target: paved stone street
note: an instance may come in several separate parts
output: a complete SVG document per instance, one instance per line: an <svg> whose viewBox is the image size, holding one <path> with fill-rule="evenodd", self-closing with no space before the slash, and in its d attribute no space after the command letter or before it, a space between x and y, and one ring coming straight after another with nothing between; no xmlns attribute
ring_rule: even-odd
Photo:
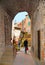
<svg viewBox="0 0 45 65"><path fill-rule="evenodd" d="M26 54L22 52L18 52L14 61L13 65L36 65L32 56L30 52L30 54Z"/></svg>

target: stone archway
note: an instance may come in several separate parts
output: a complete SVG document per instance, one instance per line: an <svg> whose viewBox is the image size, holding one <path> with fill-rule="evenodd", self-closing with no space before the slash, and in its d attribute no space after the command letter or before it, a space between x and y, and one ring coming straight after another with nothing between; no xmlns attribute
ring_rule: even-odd
<svg viewBox="0 0 45 65"><path fill-rule="evenodd" d="M31 16L31 19L32 19L32 36L33 36L33 40L32 40L32 43L34 43L34 44L32 44L34 48L34 55L37 57L37 44L36 44L37 43L37 32L36 31L40 29L41 32L41 50L40 51L41 51L41 59L42 61L45 61L45 50L44 49L45 49L45 41L44 40L45 39L45 36L44 35L45 35L44 31L45 32L44 26L45 27L44 19L45 20L44 18L45 18L45 1L44 0L35 0L33 1L33 0L25 0L23 1L23 0L21 0L20 2L18 0L14 0L12 1L12 0L9 0L7 1L7 0L4 0L5 1L1 0L1 2L0 5L1 7L0 7L0 30L1 32L0 32L0 51L2 52L0 53L1 55L0 55L0 58L2 55L5 49L5 39L9 39L8 41L6 40L6 42L7 44L10 44L10 38L11 38L10 32L11 33L12 18L15 16L16 13L20 11L23 11L25 10L30 13L29 14ZM8 20L6 21L7 23L6 23L7 29L6 30L8 30L8 31L6 31L7 33L6 33L6 37L5 37L5 28L4 27L6 27L4 26L4 18L5 18L5 20ZM7 17L5 18L5 16ZM9 33L8 31L10 31ZM39 2L39 1L41 1ZM10 3L12 3L10 4ZM16 6L14 7L14 6ZM9 24L7 25L7 24ZM7 34L9 34L7 35ZM9 35L9 37L8 36ZM37 7L38 6L38 7ZM43 23L42 22L43 22ZM3 31L2 31L3 30ZM43 33L43 34L42 34ZM35 40L36 40L36 41ZM35 49L36 48L36 49Z"/></svg>

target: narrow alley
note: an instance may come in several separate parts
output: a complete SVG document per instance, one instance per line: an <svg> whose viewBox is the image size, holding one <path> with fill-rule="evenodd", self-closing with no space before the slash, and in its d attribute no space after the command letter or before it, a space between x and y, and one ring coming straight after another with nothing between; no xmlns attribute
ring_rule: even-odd
<svg viewBox="0 0 45 65"><path fill-rule="evenodd" d="M0 65L45 65L45 0L0 0ZM30 51L28 47L32 48L31 49ZM20 13L20 17L19 15Z"/></svg>

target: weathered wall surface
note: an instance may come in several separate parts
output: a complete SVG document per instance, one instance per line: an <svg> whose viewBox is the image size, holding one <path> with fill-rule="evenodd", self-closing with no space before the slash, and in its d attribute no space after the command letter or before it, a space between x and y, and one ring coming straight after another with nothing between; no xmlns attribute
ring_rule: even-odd
<svg viewBox="0 0 45 65"><path fill-rule="evenodd" d="M44 42L45 38L44 32L45 30L45 2L40 1L39 5L35 11L33 15L33 26L32 24L33 28L32 26L33 31L32 29L33 33L32 31L33 38L32 41L33 45L32 43L34 49L33 52L34 50L34 54L37 58L38 56L38 35L37 34L40 29L40 58L41 56L40 60L42 61L45 61L45 49L44 51L45 47L45 40Z"/></svg>
<svg viewBox="0 0 45 65"><path fill-rule="evenodd" d="M4 27L4 15L1 8L0 6L0 58L3 52L4 52L5 46L5 38Z"/></svg>
<svg viewBox="0 0 45 65"><path fill-rule="evenodd" d="M9 15L5 12L1 6L0 7L0 59L5 50L5 45L9 45L10 44L11 34L11 19ZM6 25L5 23L6 21Z"/></svg>

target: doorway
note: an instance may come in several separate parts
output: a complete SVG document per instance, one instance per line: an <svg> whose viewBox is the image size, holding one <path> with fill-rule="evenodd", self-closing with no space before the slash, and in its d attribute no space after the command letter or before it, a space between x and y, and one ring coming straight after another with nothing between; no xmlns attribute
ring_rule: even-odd
<svg viewBox="0 0 45 65"><path fill-rule="evenodd" d="M38 57L40 61L40 30L36 31L38 32Z"/></svg>

